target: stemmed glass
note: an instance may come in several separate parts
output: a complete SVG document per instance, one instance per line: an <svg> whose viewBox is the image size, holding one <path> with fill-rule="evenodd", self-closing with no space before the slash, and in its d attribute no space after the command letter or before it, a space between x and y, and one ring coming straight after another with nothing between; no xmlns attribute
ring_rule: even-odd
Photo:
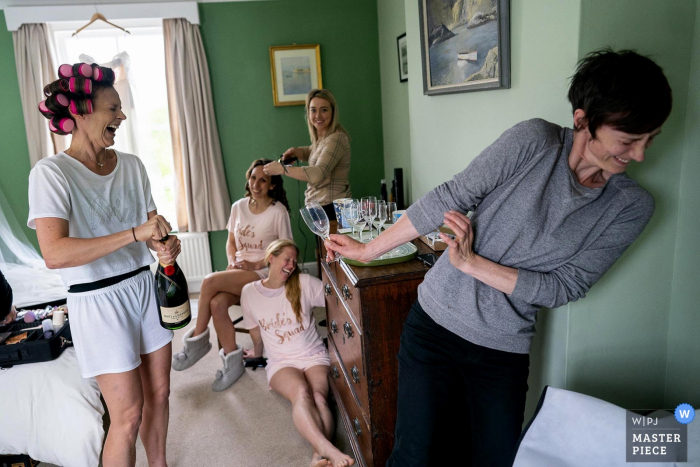
<svg viewBox="0 0 700 467"><path fill-rule="evenodd" d="M393 224L393 215L394 213L397 209L397 204L394 202L388 202L387 205L387 222Z"/></svg>
<svg viewBox="0 0 700 467"><path fill-rule="evenodd" d="M325 240L329 240L330 222L322 206L317 202L311 202L301 209L300 210L302 217L311 231ZM334 252L335 256L334 261L338 261L342 256Z"/></svg>
<svg viewBox="0 0 700 467"><path fill-rule="evenodd" d="M356 235L355 234L355 228L357 224L358 219L360 210L359 207L359 202L354 199L345 202L343 206L342 213L343 217L351 224L352 228L352 236Z"/></svg>
<svg viewBox="0 0 700 467"><path fill-rule="evenodd" d="M362 235L364 228L367 224L365 219L366 215L362 202L355 200L353 203L357 206L357 210L358 214L355 225L360 227L359 230L359 241L362 242Z"/></svg>
<svg viewBox="0 0 700 467"><path fill-rule="evenodd" d="M369 227L370 233L370 240L373 240L372 231L373 221L377 214L377 200L375 196L370 196L361 198L362 209L364 213L364 217Z"/></svg>
<svg viewBox="0 0 700 467"><path fill-rule="evenodd" d="M378 206L377 212L378 220L378 226L377 231L379 235L383 226L387 221L387 204L385 200L380 200Z"/></svg>

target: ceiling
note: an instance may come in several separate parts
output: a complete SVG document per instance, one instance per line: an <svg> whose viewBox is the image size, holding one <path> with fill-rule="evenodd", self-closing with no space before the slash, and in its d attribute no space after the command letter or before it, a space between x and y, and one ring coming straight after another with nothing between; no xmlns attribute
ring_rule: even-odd
<svg viewBox="0 0 700 467"><path fill-rule="evenodd" d="M114 4L137 3L160 3L186 1L195 1L193 0L0 0L0 9L7 7L51 6L76 5L95 5L99 7L100 4ZM248 0L195 0L199 3L211 3L231 1L250 1Z"/></svg>

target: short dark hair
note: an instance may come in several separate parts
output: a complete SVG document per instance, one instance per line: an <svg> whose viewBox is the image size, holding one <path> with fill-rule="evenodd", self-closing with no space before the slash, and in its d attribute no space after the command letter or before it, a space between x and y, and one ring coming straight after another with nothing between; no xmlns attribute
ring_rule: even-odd
<svg viewBox="0 0 700 467"><path fill-rule="evenodd" d="M650 132L661 126L669 116L672 105L672 94L671 89L661 67L652 60L631 50L612 51L609 47L588 54L578 62L575 74L571 80L568 96L574 111L581 109L585 112L588 128L593 137L600 126L609 125L618 130L632 134L641 134Z"/></svg>

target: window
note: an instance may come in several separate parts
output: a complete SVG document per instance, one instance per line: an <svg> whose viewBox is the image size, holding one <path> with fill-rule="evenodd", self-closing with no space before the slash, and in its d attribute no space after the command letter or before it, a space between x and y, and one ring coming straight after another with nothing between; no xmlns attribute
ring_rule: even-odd
<svg viewBox="0 0 700 467"><path fill-rule="evenodd" d="M123 109L128 119L122 124L115 140L115 149L137 155L144 163L150 180L152 193L159 213L165 217L176 231L175 188L172 145L168 111L163 32L161 20L116 21L121 26L129 30L129 34L98 21L75 36L71 37L75 30L85 24L72 22L50 23L55 42L59 63L78 63L82 55L92 57L97 64L109 64L117 55L128 65L127 82L117 83L115 87L120 93Z"/></svg>

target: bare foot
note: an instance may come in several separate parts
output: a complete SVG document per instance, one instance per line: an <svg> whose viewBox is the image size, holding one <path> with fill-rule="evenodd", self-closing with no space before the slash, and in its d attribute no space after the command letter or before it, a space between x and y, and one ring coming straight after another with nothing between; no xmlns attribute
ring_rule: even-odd
<svg viewBox="0 0 700 467"><path fill-rule="evenodd" d="M334 467L347 467L355 464L355 460L345 454L336 448L331 444L329 450L325 452L319 452L324 458L328 459L328 465Z"/></svg>
<svg viewBox="0 0 700 467"><path fill-rule="evenodd" d="M331 465L327 459L323 458L320 454L316 453L314 453L313 457L310 464L310 467L331 467Z"/></svg>

